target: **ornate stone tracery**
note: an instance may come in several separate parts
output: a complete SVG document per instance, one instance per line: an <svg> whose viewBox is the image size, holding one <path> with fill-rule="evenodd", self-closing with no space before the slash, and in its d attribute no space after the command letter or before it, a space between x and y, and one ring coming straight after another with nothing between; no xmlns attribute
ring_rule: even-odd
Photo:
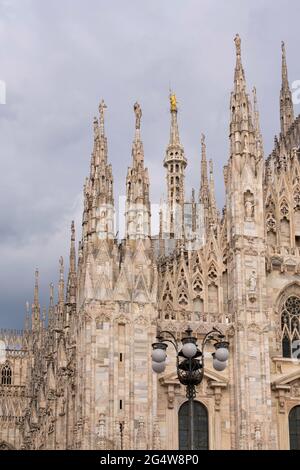
<svg viewBox="0 0 300 470"><path fill-rule="evenodd" d="M282 306L281 315L281 324L282 334L281 338L282 342L282 351L284 357L296 357L294 349L296 350L296 343L294 348L293 346L293 342L300 342L300 297L292 296L287 298ZM300 348L297 349L299 354Z"/></svg>

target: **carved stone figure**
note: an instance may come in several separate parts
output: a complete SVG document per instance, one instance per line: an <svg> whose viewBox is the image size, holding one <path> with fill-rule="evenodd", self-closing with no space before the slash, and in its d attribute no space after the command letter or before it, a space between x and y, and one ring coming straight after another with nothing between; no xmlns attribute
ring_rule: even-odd
<svg viewBox="0 0 300 470"><path fill-rule="evenodd" d="M254 210L255 206L253 194L252 194L248 191L245 195L245 200L244 204L245 208L245 221L248 222L252 222L254 219Z"/></svg>
<svg viewBox="0 0 300 470"><path fill-rule="evenodd" d="M139 103L136 102L134 105L134 109L136 120L136 126L135 124L136 129L140 129L141 125L141 123L142 111L140 106Z"/></svg>
<svg viewBox="0 0 300 470"><path fill-rule="evenodd" d="M256 273L257 272L253 271L249 278L249 291L252 292L256 292L257 282L257 278Z"/></svg>

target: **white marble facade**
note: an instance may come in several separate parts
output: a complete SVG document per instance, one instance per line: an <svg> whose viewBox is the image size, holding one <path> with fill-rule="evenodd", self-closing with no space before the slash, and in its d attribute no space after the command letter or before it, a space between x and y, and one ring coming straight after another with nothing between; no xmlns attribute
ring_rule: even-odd
<svg viewBox="0 0 300 470"><path fill-rule="evenodd" d="M282 87L280 97L281 131L271 155L265 161L255 89L252 102L247 94L246 81L241 56L241 40L237 35L234 86L230 102L230 154L224 170L226 202L221 216L216 207L212 162L208 168L205 136L202 140L200 190L187 202L184 182L187 160L179 133L176 95L170 95L171 130L164 163L167 179L167 198L161 211L159 236L151 237L150 177L145 167L141 130L142 111L138 103L134 104L135 126L131 165L126 178L125 240L115 239L112 166L108 163L108 148L104 125L105 102L101 102L99 109L100 116L94 120L94 142L89 177L85 181L82 235L76 254L74 224L72 224L69 272L65 283L63 259L60 260L58 303L54 304L53 285L50 289L50 304L48 312L40 310L37 271L32 311L23 332L2 331L0 338L8 349L0 365L0 449L177 449L179 445L179 408L187 399L176 377L174 357L170 351L167 370L157 377L151 370L151 347L158 325L171 331L179 338L189 324L199 339L215 325L222 330L230 343L230 361L225 372L217 374L208 358L203 383L198 387L197 400L206 407L208 423L208 445L210 449L289 449L291 445L290 421L294 408L300 405L300 362L294 352L300 335L300 118L295 119L288 80L285 49L282 45Z"/></svg>

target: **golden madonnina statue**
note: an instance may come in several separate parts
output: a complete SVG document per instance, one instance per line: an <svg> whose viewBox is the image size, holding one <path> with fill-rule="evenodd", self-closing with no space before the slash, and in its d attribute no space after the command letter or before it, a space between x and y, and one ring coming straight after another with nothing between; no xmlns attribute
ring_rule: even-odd
<svg viewBox="0 0 300 470"><path fill-rule="evenodd" d="M171 112L176 111L177 113L177 102L176 95L173 93L171 93L170 96L170 102L171 108Z"/></svg>

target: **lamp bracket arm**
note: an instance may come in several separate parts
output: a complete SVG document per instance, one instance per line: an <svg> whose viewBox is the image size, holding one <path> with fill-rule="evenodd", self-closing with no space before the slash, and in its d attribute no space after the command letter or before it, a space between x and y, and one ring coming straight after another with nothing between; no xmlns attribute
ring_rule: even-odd
<svg viewBox="0 0 300 470"><path fill-rule="evenodd" d="M215 342L219 342L218 341L215 336L217 335L220 337L217 339L225 338L225 337L221 331L218 328L214 327L213 328L213 329L207 333L203 339L202 344L202 355L203 353L202 360L203 365L204 363L204 352L205 346L210 340L214 340Z"/></svg>
<svg viewBox="0 0 300 470"><path fill-rule="evenodd" d="M174 335L170 332L166 330L162 331L159 331L157 338L161 341L171 343L174 347L176 351L177 354L179 349L178 346L178 342ZM165 338L163 335L167 335L171 336L172 339Z"/></svg>

